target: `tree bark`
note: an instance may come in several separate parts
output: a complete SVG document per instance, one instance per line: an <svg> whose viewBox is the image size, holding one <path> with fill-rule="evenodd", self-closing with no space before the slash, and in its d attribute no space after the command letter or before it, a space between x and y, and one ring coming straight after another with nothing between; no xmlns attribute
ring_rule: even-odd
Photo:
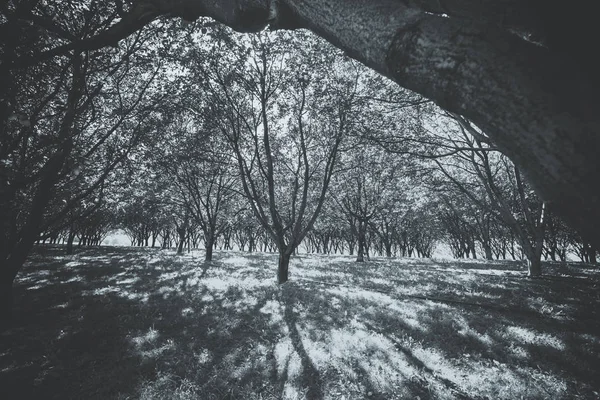
<svg viewBox="0 0 600 400"><path fill-rule="evenodd" d="M489 242L487 245L483 245L484 250L485 254L486 260L493 260L493 256L491 246L489 246Z"/></svg>
<svg viewBox="0 0 600 400"><path fill-rule="evenodd" d="M428 97L445 109L465 116L476 123L526 174L543 199L551 203L562 217L585 237L600 246L600 197L596 193L600 163L596 149L600 148L600 100L596 94L600 86L597 74L598 64L593 53L598 31L592 2L577 1L569 6L557 1L525 0L482 1L478 0L439 1L435 0L278 0L209 0L142 0L134 2L128 14L106 31L86 40L74 42L13 63L18 68L75 50L91 50L115 44L161 15L178 16L190 21L205 15L240 31L259 31L269 24L274 29L308 28L366 65L395 80L402 86Z"/></svg>
<svg viewBox="0 0 600 400"><path fill-rule="evenodd" d="M66 250L66 254L68 255L72 255L74 251L74 247L73 245L75 237L76 236L75 231L71 230L69 233L67 241Z"/></svg>
<svg viewBox="0 0 600 400"><path fill-rule="evenodd" d="M531 277L538 277L542 275L541 258L542 257L532 257L527 259L528 272L528 276Z"/></svg>
<svg viewBox="0 0 600 400"><path fill-rule="evenodd" d="M205 239L205 261L212 261L213 255L214 240L214 236L212 235L207 235Z"/></svg>
<svg viewBox="0 0 600 400"><path fill-rule="evenodd" d="M501 26L477 19L449 18L424 12L425 5L397 1L285 0L294 20L293 26L299 25L309 28L366 65L395 80L402 86L425 96L447 110L465 116L477 124L525 173L543 199L552 203L557 211L586 238L600 244L600 197L595 193L600 165L597 150L600 146L600 104L597 81L589 72L589 66L580 66L564 53L529 42ZM544 12L546 4L541 4L539 9ZM562 28L563 33L568 34L568 28ZM475 2L464 2L472 7ZM579 40L592 40L583 36Z"/></svg>
<svg viewBox="0 0 600 400"><path fill-rule="evenodd" d="M278 284L282 284L288 281L288 276L289 264L291 256L291 255L286 252L280 252L279 256L278 267Z"/></svg>

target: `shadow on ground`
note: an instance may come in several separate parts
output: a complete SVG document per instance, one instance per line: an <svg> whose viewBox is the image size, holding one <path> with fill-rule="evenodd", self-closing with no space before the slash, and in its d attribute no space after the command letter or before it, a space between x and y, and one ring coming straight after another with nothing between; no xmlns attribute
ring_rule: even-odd
<svg viewBox="0 0 600 400"><path fill-rule="evenodd" d="M292 262L292 281L280 287L274 283L276 256L262 253L216 252L214 261L206 264L198 251L177 257L172 251L123 248L88 249L73 256L63 256L60 248L41 247L20 276L15 291L16 317L11 326L0 334L0 386L9 398L84 399L400 399L409 398L429 399L597 398L600 344L598 275L592 271L557 267L554 276L537 280L523 279L521 267L514 263L435 263L430 261L381 259L358 265L342 257L299 257Z"/></svg>

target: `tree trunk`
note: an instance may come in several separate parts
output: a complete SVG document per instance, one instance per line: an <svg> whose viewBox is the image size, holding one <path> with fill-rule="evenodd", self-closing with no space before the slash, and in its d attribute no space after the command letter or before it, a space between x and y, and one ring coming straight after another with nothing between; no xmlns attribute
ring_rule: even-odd
<svg viewBox="0 0 600 400"><path fill-rule="evenodd" d="M527 259L528 272L528 276L531 277L538 277L542 275L541 258L542 257L533 257L533 259Z"/></svg>
<svg viewBox="0 0 600 400"><path fill-rule="evenodd" d="M386 257L389 258L393 257L392 256L392 247L391 243L386 243L385 246Z"/></svg>
<svg viewBox="0 0 600 400"><path fill-rule="evenodd" d="M366 233L365 231L366 229L363 222L359 221L358 224L358 244L357 257L356 262L364 262L364 258L366 249Z"/></svg>
<svg viewBox="0 0 600 400"><path fill-rule="evenodd" d="M484 247L485 255L486 260L493 260L493 256L491 246L488 244L484 244L483 247Z"/></svg>
<svg viewBox="0 0 600 400"><path fill-rule="evenodd" d="M205 239L205 261L212 261L213 253L214 241L214 237L211 235L207 235Z"/></svg>
<svg viewBox="0 0 600 400"><path fill-rule="evenodd" d="M287 252L280 252L279 256L278 269L278 284L282 284L288 281L288 276L289 264L291 256L292 255L285 253Z"/></svg>
<svg viewBox="0 0 600 400"><path fill-rule="evenodd" d="M357 256L356 262L364 262L364 241L359 237L358 243Z"/></svg>
<svg viewBox="0 0 600 400"><path fill-rule="evenodd" d="M67 241L66 252L67 255L72 255L74 251L74 247L73 245L75 237L76 236L74 231L71 230L69 233Z"/></svg>

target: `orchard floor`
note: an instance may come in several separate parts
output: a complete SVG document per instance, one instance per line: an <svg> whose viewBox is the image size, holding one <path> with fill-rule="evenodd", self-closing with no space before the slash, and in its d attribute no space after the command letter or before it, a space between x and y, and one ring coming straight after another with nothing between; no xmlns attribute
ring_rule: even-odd
<svg viewBox="0 0 600 400"><path fill-rule="evenodd" d="M64 256L60 247L40 247L21 273L15 287L15 319L0 331L0 398L5 399L411 399L587 399L600 398L600 271L589 267L546 265L544 279L526 279L523 264L511 262L464 262L377 258L359 265L349 256L299 255L290 264L290 281L282 286L275 284L277 256L271 253L216 252L214 262L204 263L202 250L177 257L173 251L109 247L83 250L72 256Z"/></svg>

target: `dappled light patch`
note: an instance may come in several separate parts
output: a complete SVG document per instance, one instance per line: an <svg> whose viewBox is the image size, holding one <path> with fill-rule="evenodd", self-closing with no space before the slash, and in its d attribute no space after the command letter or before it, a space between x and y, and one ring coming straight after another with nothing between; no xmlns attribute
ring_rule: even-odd
<svg viewBox="0 0 600 400"><path fill-rule="evenodd" d="M224 264L226 264L231 265L235 267L244 267L248 266L250 262L249 262L248 258L241 256L231 256L220 261Z"/></svg>
<svg viewBox="0 0 600 400"><path fill-rule="evenodd" d="M556 337L546 333L540 333L528 328L517 326L510 326L505 329L504 334L518 342L531 345L552 347L558 350L564 350L565 348L563 341Z"/></svg>
<svg viewBox="0 0 600 400"><path fill-rule="evenodd" d="M186 316L190 316L194 314L194 309L190 307L187 307L183 309L182 308L181 315L185 317Z"/></svg>
<svg viewBox="0 0 600 400"><path fill-rule="evenodd" d="M298 398L300 394L298 384L299 379L303 370L301 360L292 343L291 339L287 338L284 338L275 345L274 352L278 378L283 381L282 397L291 399Z"/></svg>
<svg viewBox="0 0 600 400"><path fill-rule="evenodd" d="M69 300L68 302L66 302L52 306L53 309L63 309L67 308L70 304Z"/></svg>
<svg viewBox="0 0 600 400"><path fill-rule="evenodd" d="M115 282L116 285L130 285L139 281L141 279L138 277L134 277L132 278L128 278L120 280Z"/></svg>
<svg viewBox="0 0 600 400"><path fill-rule="evenodd" d="M73 268L83 266L85 266L85 262L80 260L76 261L71 261L65 264L65 267L68 268Z"/></svg>
<svg viewBox="0 0 600 400"><path fill-rule="evenodd" d="M469 359L465 364L464 360L449 360L441 353L433 349L415 346L413 350L414 356L420 359L427 368L431 370L433 374L452 384L462 393L476 393L481 397L509 399L517 398L526 393L530 396L537 397L554 396L558 398L567 395L567 387L566 382L536 368L526 367L515 367L493 360L489 361Z"/></svg>
<svg viewBox="0 0 600 400"><path fill-rule="evenodd" d="M0 377L10 388L20 387L26 398L88 398L90 393L99 393L99 398L190 399L415 399L502 399L529 398L576 399L593 398L598 389L597 368L600 340L596 309L600 304L594 284L599 275L567 280L560 278L522 279L523 267L515 263L437 262L375 258L359 265L349 256L302 255L291 260L291 280L281 287L275 283L277 254L215 251L215 261L205 264L201 250L178 257L173 250L122 249L89 249L75 257L37 259L24 270L16 287L24 326L0 332L2 343L12 343L9 349L0 346ZM67 263L81 260L81 254L90 260L73 268L61 268ZM41 285L33 292L26 288Z"/></svg>
<svg viewBox="0 0 600 400"><path fill-rule="evenodd" d="M165 398L165 394L168 393L171 398L181 400L193 400L199 398L201 391L199 387L190 380L181 378L171 374L160 373L155 380L148 380L142 383L137 390L139 394L139 398L147 400L162 400Z"/></svg>
<svg viewBox="0 0 600 400"><path fill-rule="evenodd" d="M38 281L38 284L27 287L26 289L31 291L41 289L45 286L45 284L49 283L49 281L45 280L40 280L42 281Z"/></svg>
<svg viewBox="0 0 600 400"><path fill-rule="evenodd" d="M265 302L263 307L259 309L259 312L268 315L270 324L275 325L281 323L283 320L283 310L280 302L273 300L269 300Z"/></svg>

